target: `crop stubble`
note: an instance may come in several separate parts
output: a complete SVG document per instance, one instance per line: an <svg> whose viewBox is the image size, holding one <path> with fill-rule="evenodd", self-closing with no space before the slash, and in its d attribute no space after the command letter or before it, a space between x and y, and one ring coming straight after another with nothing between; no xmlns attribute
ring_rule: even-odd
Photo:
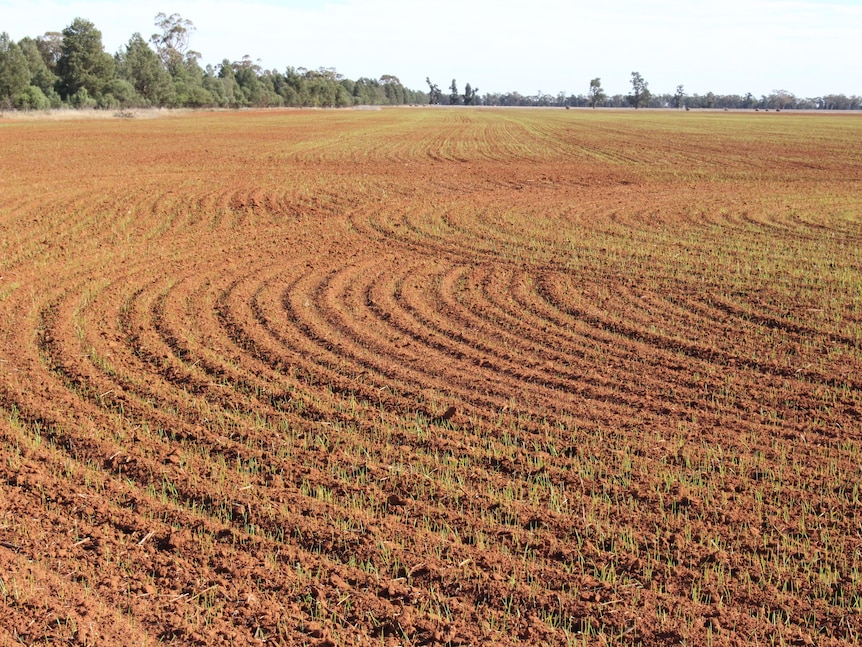
<svg viewBox="0 0 862 647"><path fill-rule="evenodd" d="M862 595L859 486L862 433L862 263L860 119L828 116L422 109L373 112L282 112L201 114L147 121L0 122L0 435L0 591L4 640L200 644L578 644L843 644L860 640Z"/></svg>

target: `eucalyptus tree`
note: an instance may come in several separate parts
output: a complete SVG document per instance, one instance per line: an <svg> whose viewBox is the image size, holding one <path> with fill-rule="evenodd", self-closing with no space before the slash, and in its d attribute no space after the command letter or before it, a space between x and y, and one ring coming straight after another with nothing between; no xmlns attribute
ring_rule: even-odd
<svg viewBox="0 0 862 647"><path fill-rule="evenodd" d="M632 93L628 95L628 102L636 109L642 106L648 105L651 94L648 88L648 84L639 72L634 71L631 74Z"/></svg>
<svg viewBox="0 0 862 647"><path fill-rule="evenodd" d="M456 79L453 78L450 86L450 90L449 101L450 105L457 105L461 103L461 96L458 91L457 86Z"/></svg>
<svg viewBox="0 0 862 647"><path fill-rule="evenodd" d="M426 82L429 87L429 104L435 105L440 103L442 98L442 93L438 85L431 82L430 77L426 77Z"/></svg>
<svg viewBox="0 0 862 647"><path fill-rule="evenodd" d="M196 29L192 21L184 18L177 12L169 16L161 12L155 18L155 25L162 31L151 36L150 42L154 45L159 56L168 72L175 77L181 73L180 69L188 58L200 59L199 53L189 49L191 35Z"/></svg>
<svg viewBox="0 0 862 647"><path fill-rule="evenodd" d="M684 86L681 84L676 87L676 91L673 98L675 108L680 109L684 107L685 101L685 95Z"/></svg>
<svg viewBox="0 0 862 647"><path fill-rule="evenodd" d="M57 74L57 67L62 51L63 34L61 32L51 31L35 38L37 47L46 65L51 72Z"/></svg>
<svg viewBox="0 0 862 647"><path fill-rule="evenodd" d="M473 88L470 83L466 83L463 97L463 101L464 105L474 105L479 103L478 95L479 89L477 88Z"/></svg>
<svg viewBox="0 0 862 647"><path fill-rule="evenodd" d="M594 108L605 100L606 96L601 84L601 77L596 77L590 81L589 90L589 104L591 108Z"/></svg>

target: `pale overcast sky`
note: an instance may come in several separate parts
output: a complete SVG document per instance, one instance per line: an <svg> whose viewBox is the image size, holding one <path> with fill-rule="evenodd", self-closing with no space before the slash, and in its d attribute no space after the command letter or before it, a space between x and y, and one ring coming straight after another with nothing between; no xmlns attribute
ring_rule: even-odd
<svg viewBox="0 0 862 647"><path fill-rule="evenodd" d="M201 65L250 56L267 69L334 67L349 78L395 75L408 87L427 91L426 76L446 91L454 77L461 91L466 81L483 92L499 92L587 94L590 79L599 76L607 93L628 93L631 71L640 71L653 93L673 93L679 83L690 93L752 93L757 96L782 88L804 98L833 93L862 94L862 0L430 0L422 4L400 0L196 0L122 1L0 0L0 29L16 39L64 29L78 16L92 21L102 33L105 50L115 54L138 31L147 39L155 32L154 17L158 12L178 13L196 24L190 47L202 53Z"/></svg>

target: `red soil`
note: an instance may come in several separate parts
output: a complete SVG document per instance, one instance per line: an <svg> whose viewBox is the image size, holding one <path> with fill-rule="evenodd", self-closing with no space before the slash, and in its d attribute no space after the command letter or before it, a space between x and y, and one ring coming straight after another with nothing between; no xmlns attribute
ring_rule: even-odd
<svg viewBox="0 0 862 647"><path fill-rule="evenodd" d="M0 577L0 643L409 645L458 644L851 644L862 632L862 542L859 480L862 451L862 262L860 120L821 117L446 110L213 114L153 121L11 122L0 128Z"/></svg>

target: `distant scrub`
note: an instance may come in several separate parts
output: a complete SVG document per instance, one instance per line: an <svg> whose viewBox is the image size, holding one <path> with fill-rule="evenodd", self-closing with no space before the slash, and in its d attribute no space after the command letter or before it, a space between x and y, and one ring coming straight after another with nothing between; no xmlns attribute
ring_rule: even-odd
<svg viewBox="0 0 862 647"><path fill-rule="evenodd" d="M89 21L77 17L62 33L48 32L34 39L27 37L16 43L4 31L0 36L0 109L30 110L66 107L116 109L151 107L344 107L358 105L403 105L429 102L427 93L406 89L395 75L384 75L377 79L363 77L355 81L344 77L333 68L308 69L289 67L283 72L262 69L247 56L235 63L225 59L218 65L201 67L199 53L188 49L190 33L195 30L193 24L177 15L158 14L155 24L163 31L150 39L151 47L138 32L113 57L104 51L101 32Z"/></svg>

